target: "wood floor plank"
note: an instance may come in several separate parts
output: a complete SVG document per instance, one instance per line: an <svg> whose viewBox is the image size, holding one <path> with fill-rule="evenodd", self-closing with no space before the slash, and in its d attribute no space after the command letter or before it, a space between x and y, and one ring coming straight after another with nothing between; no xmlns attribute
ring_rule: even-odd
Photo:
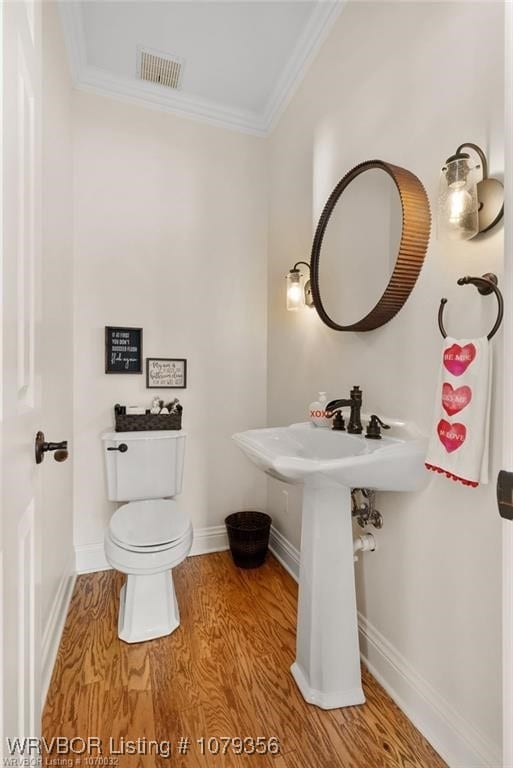
<svg viewBox="0 0 513 768"><path fill-rule="evenodd" d="M125 644L116 637L119 591L125 577L112 571L79 576L75 587L43 715L43 733L48 740L55 736L99 736L105 749L122 747L124 740L157 745L171 743L171 755L160 754L156 746L140 754L119 754L119 768L217 767L224 768L444 768L445 763L364 668L363 683L367 701L363 706L324 711L305 703L288 669L295 656L297 585L272 556L257 570L236 569L227 551L188 559L172 572L182 619L180 627L168 637L140 644ZM206 746L224 737L258 737L276 737L280 744L280 755L236 754L232 748L216 753ZM185 755L178 752L181 738L188 739Z"/></svg>
<svg viewBox="0 0 513 768"><path fill-rule="evenodd" d="M121 574L112 574L108 571L99 572L97 581L93 578L93 574L88 574L82 578L80 585L87 599L84 606L86 613L85 617L88 625L87 640L84 649L84 655L81 669L82 681L85 686L97 682L111 680L113 666L119 664L119 650L117 640L117 615L119 603L119 587L121 579Z"/></svg>

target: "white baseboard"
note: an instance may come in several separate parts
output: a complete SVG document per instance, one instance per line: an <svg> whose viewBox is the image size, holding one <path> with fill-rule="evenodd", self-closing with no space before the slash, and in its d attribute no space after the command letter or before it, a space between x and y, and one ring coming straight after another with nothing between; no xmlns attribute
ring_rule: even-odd
<svg viewBox="0 0 513 768"><path fill-rule="evenodd" d="M195 529L190 556L200 555L227 550L229 546L225 525L219 525ZM89 544L75 546L76 570L78 574L82 574L111 569L105 557L103 541ZM291 575L297 580L299 572L299 553L274 527L271 529L270 548L273 553Z"/></svg>
<svg viewBox="0 0 513 768"><path fill-rule="evenodd" d="M228 550L229 548L228 536L224 525L218 525L195 530L190 556L199 555ZM299 551L289 543L287 539L278 531L272 525L270 535L269 548L283 566L297 582L299 576Z"/></svg>
<svg viewBox="0 0 513 768"><path fill-rule="evenodd" d="M193 542L192 547L190 552L190 556L200 555L227 550L229 547L227 534L225 525L219 525L194 530Z"/></svg>
<svg viewBox="0 0 513 768"><path fill-rule="evenodd" d="M82 574L106 570L111 568L105 557L103 540L99 542L83 545L75 545L76 568L77 574Z"/></svg>
<svg viewBox="0 0 513 768"><path fill-rule="evenodd" d="M274 555L283 566L295 580L297 583L299 580L299 574L300 554L299 550L292 545L273 525L271 528L269 548Z"/></svg>
<svg viewBox="0 0 513 768"><path fill-rule="evenodd" d="M476 731L475 727L461 717L414 669L407 661L363 615L358 613L361 657L364 664L406 715L448 764L452 768L500 768L501 756L497 747ZM270 549L279 561L295 580L299 580L300 553L274 526L271 530Z"/></svg>
<svg viewBox="0 0 513 768"><path fill-rule="evenodd" d="M42 696L42 706L44 706L59 646L76 577L73 559L71 556L64 570L43 631L42 644L41 690Z"/></svg>

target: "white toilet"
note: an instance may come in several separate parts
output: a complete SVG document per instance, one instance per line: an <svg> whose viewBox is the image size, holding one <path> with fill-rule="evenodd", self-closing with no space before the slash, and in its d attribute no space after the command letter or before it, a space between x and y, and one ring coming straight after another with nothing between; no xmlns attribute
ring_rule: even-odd
<svg viewBox="0 0 513 768"><path fill-rule="evenodd" d="M173 497L181 493L185 448L185 432L176 431L105 432L102 436L106 462L108 494L109 501L128 501L114 512L105 536L105 557L113 568L128 575L121 592L118 627L119 638L129 643L141 642L170 634L180 625L179 612L172 578L171 569L184 560L191 549L193 533L189 515L178 509Z"/></svg>

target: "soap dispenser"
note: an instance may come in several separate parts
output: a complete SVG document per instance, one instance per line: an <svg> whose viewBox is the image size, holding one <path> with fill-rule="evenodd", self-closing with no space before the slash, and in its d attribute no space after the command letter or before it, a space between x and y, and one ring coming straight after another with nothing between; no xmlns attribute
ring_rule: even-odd
<svg viewBox="0 0 513 768"><path fill-rule="evenodd" d="M326 428L331 426L331 422L326 416L326 406L328 402L327 393L325 392L319 392L318 400L312 402L309 406L309 419L318 427L322 427Z"/></svg>

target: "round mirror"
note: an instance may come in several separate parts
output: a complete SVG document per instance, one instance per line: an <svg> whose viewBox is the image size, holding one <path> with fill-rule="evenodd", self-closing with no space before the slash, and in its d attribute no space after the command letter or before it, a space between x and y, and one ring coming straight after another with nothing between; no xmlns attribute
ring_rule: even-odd
<svg viewBox="0 0 513 768"><path fill-rule="evenodd" d="M390 320L401 308L412 290L422 266L428 243L430 227L430 214L427 196L419 179L410 172L378 160L367 162L355 167L340 181L331 194L320 218L314 240L311 259L312 291L315 306L322 320L336 330L365 331L377 328Z"/></svg>

